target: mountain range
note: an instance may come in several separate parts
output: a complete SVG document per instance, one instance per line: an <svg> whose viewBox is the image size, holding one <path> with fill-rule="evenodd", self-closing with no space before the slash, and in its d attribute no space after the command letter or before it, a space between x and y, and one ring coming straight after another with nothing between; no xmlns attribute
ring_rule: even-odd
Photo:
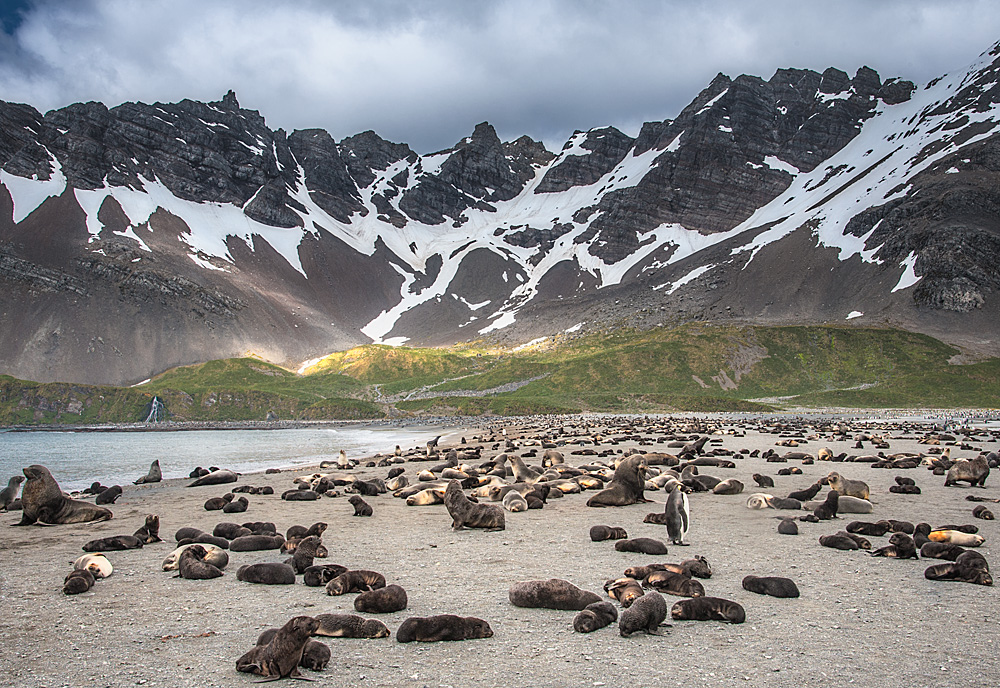
<svg viewBox="0 0 1000 688"><path fill-rule="evenodd" d="M172 366L249 354L296 369L321 355L366 343L438 345L482 339L510 347L543 337L566 338L623 326L642 329L691 321L769 324L851 323L895 327L933 335L975 356L996 355L1000 275L1000 43L966 69L919 86L863 67L855 73L782 68L769 78L718 75L673 119L645 123L634 138L611 126L574 133L557 154L526 136L505 143L486 121L449 149L424 156L369 131L337 141L325 130L272 131L258 112L243 108L232 91L216 102L75 104L43 114L29 105L0 102L0 372L31 380L132 385Z"/></svg>

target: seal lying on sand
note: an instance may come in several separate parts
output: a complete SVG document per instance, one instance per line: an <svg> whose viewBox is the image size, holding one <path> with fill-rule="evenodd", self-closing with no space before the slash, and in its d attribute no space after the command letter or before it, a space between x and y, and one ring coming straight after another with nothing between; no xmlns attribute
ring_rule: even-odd
<svg viewBox="0 0 1000 688"><path fill-rule="evenodd" d="M424 642L451 641L493 637L493 632L488 623L484 620L473 617L461 617L453 615L439 615L428 617L410 617L403 622L397 631L397 642L406 643L415 641Z"/></svg>
<svg viewBox="0 0 1000 688"><path fill-rule="evenodd" d="M548 580L534 580L515 583L509 590L509 599L512 604L519 607L536 608L544 608L564 610L583 610L587 605L602 601L601 597L594 593L583 590L565 580L552 578Z"/></svg>
<svg viewBox="0 0 1000 688"><path fill-rule="evenodd" d="M85 501L72 499L65 496L48 469L40 465L33 465L23 469L23 473L28 478L22 489L22 520L16 526L30 525L35 523L48 524L62 524L96 522L110 520L113 516L111 510Z"/></svg>

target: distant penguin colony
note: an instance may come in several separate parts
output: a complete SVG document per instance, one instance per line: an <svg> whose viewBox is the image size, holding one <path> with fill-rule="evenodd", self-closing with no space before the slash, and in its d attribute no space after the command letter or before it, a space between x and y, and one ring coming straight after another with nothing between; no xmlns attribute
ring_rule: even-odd
<svg viewBox="0 0 1000 688"><path fill-rule="evenodd" d="M566 427L536 439L507 427L450 448L440 435L422 445L366 460L352 459L343 450L315 473L298 475L276 491L241 484L238 472L216 468L192 470L197 505L229 515L247 511L265 519L273 506L325 518L310 525L219 521L210 533L186 524L175 531L176 549L161 562L181 586L244 585L268 596L268 586L300 586L322 596L353 595L354 611L366 615L429 611L417 579L409 578L413 593L362 562L327 563L345 537L371 537L393 516L386 499L427 510L427 528L451 538L499 548L506 527L517 528L557 499L561 509L579 507L606 522L567 535L581 549L622 558L617 570L592 570L510 583L505 605L569 612L562 623L579 634L612 633L643 643L642 637L684 633L684 623L742 624L766 605L794 605L797 598L816 598L808 575L797 582L774 572L767 552L780 548L829 561L858 556L887 575L992 586L987 558L979 551L988 538L971 522L897 521L891 504L904 504L918 515L923 494L913 478L861 470L927 468L954 494L974 502L994 500L976 493L988 479L993 454L953 459L949 453L857 455L802 451L811 439L783 437L775 446L796 447L795 451L727 450L715 434L672 432L654 452L615 448L616 436L644 437L641 420L631 420L626 432L609 427L579 429L579 445L570 444ZM398 642L485 641L494 635L489 620L448 613L397 619L395 632L383 621L341 613L296 617L259 635L256 645L236 660L236 670L271 679L302 676L300 670L323 671L334 654L311 636L382 639L395 635ZM716 546L700 540L692 525L692 500L698 514L725 503L745 522L757 524L756 565L742 572L722 565L723 589L738 589L734 600L713 595L720 586L704 553L687 558L666 559L676 546ZM160 517L150 513L133 533L79 539L84 553L68 572L60 573L64 595L101 595L102 580L113 574L111 555L130 558L130 565L159 542ZM111 519L111 511L65 497L46 468L33 465L19 505L15 503L22 478L14 476L0 495L2 509L23 508L23 522L70 523ZM131 485L108 488L96 482L84 492L100 504L162 489L159 461L154 461L148 474ZM982 503L962 510L987 528L994 514ZM830 442L848 442L848 433L833 429L812 434ZM789 462L773 477L740 469ZM663 505L640 519L632 504ZM763 490L742 498L746 478ZM318 509L324 505L340 498L344 509ZM919 569L909 562L922 558L937 562ZM837 471L821 470L819 462L839 463ZM891 447L891 441L879 436L876 446ZM423 469L407 468L408 462L426 462ZM331 545L322 541L330 532L338 534ZM220 497L218 484L233 488Z"/></svg>

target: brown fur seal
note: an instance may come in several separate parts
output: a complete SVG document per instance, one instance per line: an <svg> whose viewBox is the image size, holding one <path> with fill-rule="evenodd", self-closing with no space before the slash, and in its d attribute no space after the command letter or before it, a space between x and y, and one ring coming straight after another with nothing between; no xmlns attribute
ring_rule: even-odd
<svg viewBox="0 0 1000 688"><path fill-rule="evenodd" d="M993 583L991 575L987 572L980 569L962 566L956 563L948 563L930 566L925 571L925 577L929 580L941 580L966 582L980 585L991 586Z"/></svg>
<svg viewBox="0 0 1000 688"><path fill-rule="evenodd" d="M699 582L684 575L671 571L665 570L651 572L643 581L643 586L653 588L658 591L678 596L693 597L704 596L705 592L704 586Z"/></svg>
<svg viewBox="0 0 1000 688"><path fill-rule="evenodd" d="M734 479L728 479L716 484L712 489L713 494L726 495L735 495L740 493L744 490L744 485L741 481Z"/></svg>
<svg viewBox="0 0 1000 688"><path fill-rule="evenodd" d="M553 578L546 580L533 580L515 583L509 589L509 600L514 606L530 608L545 608L563 610L582 610L589 604L602 601L599 595L579 588L566 580Z"/></svg>
<svg viewBox="0 0 1000 688"><path fill-rule="evenodd" d="M0 510L6 511L9 505L13 503L17 497L20 484L25 480L25 476L12 476L9 481L7 487L0 491Z"/></svg>
<svg viewBox="0 0 1000 688"><path fill-rule="evenodd" d="M980 505L973 509L972 515L976 518L987 520L994 520L994 515L986 506Z"/></svg>
<svg viewBox="0 0 1000 688"><path fill-rule="evenodd" d="M629 538L625 529L620 527L613 527L602 525L597 525L590 528L590 537L593 542L608 540L619 540Z"/></svg>
<svg viewBox="0 0 1000 688"><path fill-rule="evenodd" d="M671 616L673 620L687 620L704 621L715 620L738 624L743 623L746 618L745 611L741 605L735 602L721 598L713 597L698 597L680 601L674 604L671 609Z"/></svg>
<svg viewBox="0 0 1000 688"><path fill-rule="evenodd" d="M204 504L204 509L210 511L221 510L235 498L235 495L231 493L227 493L221 497L217 497L209 498Z"/></svg>
<svg viewBox="0 0 1000 688"><path fill-rule="evenodd" d="M368 517L373 515L373 509L361 496L353 495L347 500L354 508L354 516Z"/></svg>
<svg viewBox="0 0 1000 688"><path fill-rule="evenodd" d="M615 543L615 550L623 552L634 552L657 556L667 554L667 546L661 541L650 538L635 538L633 539L620 540Z"/></svg>
<svg viewBox="0 0 1000 688"><path fill-rule="evenodd" d="M158 534L159 530L159 516L150 514L146 516L143 526L136 530L133 535L145 544L150 544L162 541Z"/></svg>
<svg viewBox="0 0 1000 688"><path fill-rule="evenodd" d="M608 580L604 585L604 589L612 599L619 601L623 608L628 608L637 598L642 596L645 592L639 582L632 578L628 577Z"/></svg>
<svg viewBox="0 0 1000 688"><path fill-rule="evenodd" d="M386 625L381 621L376 619L365 619L360 616L352 614L320 614L315 617L319 624L319 628L315 631L316 635L332 637L359 638L374 639L388 637L390 632Z"/></svg>
<svg viewBox="0 0 1000 688"><path fill-rule="evenodd" d="M235 472L228 470L217 470L208 473L200 477L186 487L195 487L207 485L216 485L237 482L238 476Z"/></svg>
<svg viewBox="0 0 1000 688"><path fill-rule="evenodd" d="M142 548L144 543L140 539L130 535L116 535L89 541L82 546L83 551L88 552L113 551L119 551Z"/></svg>
<svg viewBox="0 0 1000 688"><path fill-rule="evenodd" d="M928 541L921 546L919 552L921 557L926 558L933 558L951 561L955 561L966 550L960 546L949 543L943 543Z"/></svg>
<svg viewBox="0 0 1000 688"><path fill-rule="evenodd" d="M787 496L788 499L794 499L801 502L805 502L813 499L818 494L822 487L822 483L818 481L808 488L802 490L790 492Z"/></svg>
<svg viewBox="0 0 1000 688"><path fill-rule="evenodd" d="M838 509L840 500L840 493L831 490L822 504L818 505L813 512L816 517L821 520L828 520L837 518Z"/></svg>
<svg viewBox="0 0 1000 688"><path fill-rule="evenodd" d="M303 539L296 547L292 558L285 562L291 565L297 574L303 574L307 568L312 566L318 549L321 545L321 541L319 537L315 536L310 536Z"/></svg>
<svg viewBox="0 0 1000 688"><path fill-rule="evenodd" d="M348 569L342 565L336 564L314 565L306 569L303 573L303 582L306 586L315 587L324 586L338 576L346 572Z"/></svg>
<svg viewBox="0 0 1000 688"><path fill-rule="evenodd" d="M22 507L22 519L16 526L30 525L35 523L48 524L65 524L95 522L109 520L114 516L109 509L66 497L47 468L40 465L32 465L22 470L27 479L22 489L21 503Z"/></svg>
<svg viewBox="0 0 1000 688"><path fill-rule="evenodd" d="M144 484L159 483L162 479L162 474L159 462L158 460L154 460L151 464L147 475L138 479L133 483L137 485Z"/></svg>
<svg viewBox="0 0 1000 688"><path fill-rule="evenodd" d="M207 552L204 560L220 569L224 569L229 564L229 557L226 551L216 546L208 544L200 544ZM184 550L192 546L191 544L181 546L165 557L162 563L162 571L177 570L180 555Z"/></svg>
<svg viewBox="0 0 1000 688"><path fill-rule="evenodd" d="M860 549L856 541L847 534L841 535L830 535L820 536L819 542L822 546L847 551Z"/></svg>
<svg viewBox="0 0 1000 688"><path fill-rule="evenodd" d="M103 554L98 553L94 554L85 554L76 559L73 564L74 569L85 569L89 570L95 579L99 579L106 578L113 573L113 568L109 560Z"/></svg>
<svg viewBox="0 0 1000 688"><path fill-rule="evenodd" d="M453 615L438 615L429 617L410 617L401 624L397 631L397 641L401 643L407 643L415 641L422 642L453 641L484 638L489 638L493 636L493 632L488 623L484 620L473 617L461 617Z"/></svg>
<svg viewBox="0 0 1000 688"><path fill-rule="evenodd" d="M777 529L779 534L790 535L796 535L799 533L797 525L793 519L789 518L782 518Z"/></svg>
<svg viewBox="0 0 1000 688"><path fill-rule="evenodd" d="M321 671L326 668L332 655L329 647L323 643L310 639L305 646L302 657L299 662L299 666L315 671ZM280 629L272 628L261 633L257 640L256 644L259 646L268 644L274 637Z"/></svg>
<svg viewBox="0 0 1000 688"><path fill-rule="evenodd" d="M301 676L298 668L306 644L320 625L313 617L299 616L291 619L279 629L272 640L266 645L256 646L237 660L236 667L239 672L250 673L274 679L288 677L295 678Z"/></svg>
<svg viewBox="0 0 1000 688"><path fill-rule="evenodd" d="M212 534L214 536L232 540L236 538L253 534L251 530L239 524L228 522L219 522L214 528Z"/></svg>
<svg viewBox="0 0 1000 688"><path fill-rule="evenodd" d="M249 504L249 500L244 496L242 496L237 499L231 501L222 507L222 511L225 513L243 513L247 511Z"/></svg>
<svg viewBox="0 0 1000 688"><path fill-rule="evenodd" d="M842 496L850 496L865 500L869 499L870 493L869 485L859 480L850 480L845 478L836 472L832 472L827 475L828 483L832 489Z"/></svg>
<svg viewBox="0 0 1000 688"><path fill-rule="evenodd" d="M481 504L470 501L463 492L459 481L453 480L449 482L444 498L444 502L449 514L453 520L452 526L455 531L466 527L473 528L481 528L492 531L505 530L505 520L503 507L493 504Z"/></svg>
<svg viewBox="0 0 1000 688"><path fill-rule="evenodd" d="M194 544L182 551L178 559L178 577L186 579L201 580L216 578L223 575L222 570L207 561L208 553L202 544Z"/></svg>
<svg viewBox="0 0 1000 688"><path fill-rule="evenodd" d="M961 459L956 460L948 470L945 482L946 487L955 485L959 482L968 482L970 486L978 486L983 487L990 471L988 461L985 455L981 455L973 460Z"/></svg>
<svg viewBox="0 0 1000 688"><path fill-rule="evenodd" d="M619 632L622 637L627 637L633 633L641 630L649 634L658 634L657 629L665 621L667 614L667 607L664 598L657 592L651 592L636 600L629 608L623 611L619 620Z"/></svg>
<svg viewBox="0 0 1000 688"><path fill-rule="evenodd" d="M241 566L237 571L237 580L256 584L277 585L287 585L294 584L296 577L294 569L290 565L276 562L265 562Z"/></svg>
<svg viewBox="0 0 1000 688"><path fill-rule="evenodd" d="M618 619L618 615L617 611L612 603L605 601L593 603L588 605L575 616L573 622L573 627L576 632L583 633L589 633L609 625Z"/></svg>
<svg viewBox="0 0 1000 688"><path fill-rule="evenodd" d="M798 598L800 594L796 584L790 579L783 577L760 577L752 575L747 575L742 582L742 587L746 590L750 592L781 598Z"/></svg>
<svg viewBox="0 0 1000 688"><path fill-rule="evenodd" d="M100 505L114 504L117 499L122 495L122 487L118 485L115 485L100 492L95 499L95 504Z"/></svg>
<svg viewBox="0 0 1000 688"><path fill-rule="evenodd" d="M756 473L752 475L752 479L756 482L759 487L764 488L770 488L774 487L774 482L772 478L768 476Z"/></svg>
<svg viewBox="0 0 1000 688"><path fill-rule="evenodd" d="M65 577L63 591L66 594L79 594L88 591L94 585L95 579L90 570L85 568L81 569L74 569Z"/></svg>
<svg viewBox="0 0 1000 688"><path fill-rule="evenodd" d="M356 611L363 613L390 613L400 611L407 608L407 594L401 586L394 584L363 592L353 601Z"/></svg>
<svg viewBox="0 0 1000 688"><path fill-rule="evenodd" d="M860 521L855 521L848 524L845 530L849 533L873 537L881 537L891 530L891 524L886 519L875 523Z"/></svg>
<svg viewBox="0 0 1000 688"><path fill-rule="evenodd" d="M326 586L327 595L340 595L357 592L363 592L386 587L386 581L384 576L378 572L366 570L350 570L332 579Z"/></svg>
<svg viewBox="0 0 1000 688"><path fill-rule="evenodd" d="M644 454L635 454L624 459L617 467L611 482L607 487L591 497L586 504L591 507L616 506L624 506L636 503L647 502L643 495L645 485L643 474L646 468Z"/></svg>
<svg viewBox="0 0 1000 688"><path fill-rule="evenodd" d="M279 535L250 535L236 538L229 543L229 549L234 552L239 551L258 551L276 549L280 549L285 539Z"/></svg>

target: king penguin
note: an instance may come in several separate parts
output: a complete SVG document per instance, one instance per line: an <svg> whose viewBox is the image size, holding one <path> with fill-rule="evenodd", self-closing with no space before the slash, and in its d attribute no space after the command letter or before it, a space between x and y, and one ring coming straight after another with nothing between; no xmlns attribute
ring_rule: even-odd
<svg viewBox="0 0 1000 688"><path fill-rule="evenodd" d="M688 544L683 541L689 530L690 524L690 512L687 491L690 489L678 483L669 494L664 511L668 536L673 544L683 546Z"/></svg>

